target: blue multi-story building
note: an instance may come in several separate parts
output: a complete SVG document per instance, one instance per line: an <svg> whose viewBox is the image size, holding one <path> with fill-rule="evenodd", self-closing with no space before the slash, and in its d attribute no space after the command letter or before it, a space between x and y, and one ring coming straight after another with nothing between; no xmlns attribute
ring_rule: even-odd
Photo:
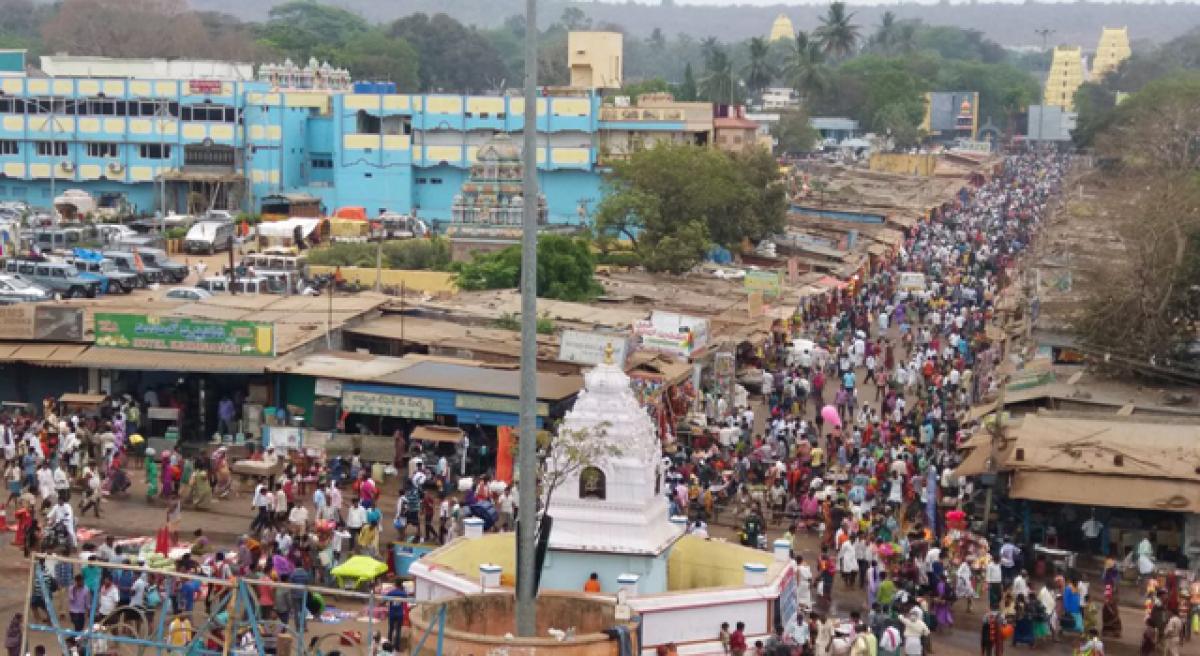
<svg viewBox="0 0 1200 656"><path fill-rule="evenodd" d="M256 79L250 66L212 62L167 62L54 56L41 58L42 78L16 70L0 74L0 197L49 207L54 195L67 188L80 188L98 197L120 195L140 214L164 209L180 212L209 207L257 212L265 196L304 193L318 198L327 213L340 206L363 206L371 216L386 210L445 220L480 146L498 132L518 132L524 127L523 97L396 93L388 84L351 84L346 73L323 66L268 66ZM575 221L601 197L606 140L625 142L633 134L659 133L659 139L682 140L697 129L678 117L634 110L610 117L593 90L561 90L538 98L538 170L552 222Z"/></svg>

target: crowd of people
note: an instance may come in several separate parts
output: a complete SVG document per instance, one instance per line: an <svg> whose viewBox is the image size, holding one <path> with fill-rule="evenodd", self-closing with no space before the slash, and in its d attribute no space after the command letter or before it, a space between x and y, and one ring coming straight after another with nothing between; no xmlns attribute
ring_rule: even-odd
<svg viewBox="0 0 1200 656"><path fill-rule="evenodd" d="M966 419L972 406L998 392L1005 353L989 332L1012 308L1001 301L1012 291L1019 264L1055 196L1070 160L1051 151L1009 155L990 179L978 179L909 230L894 257L824 295L807 298L769 346L750 357L762 369L761 404L737 403L726 387L714 388L704 403L709 423L736 435L671 451L666 491L673 515L688 515L692 533L705 533L723 507L737 513L745 545L762 547L768 525L783 526L793 541L800 612L759 644L748 644L743 625L722 626L719 637L729 654L776 654L921 656L932 652L932 637L954 625L960 609L984 608L978 629L982 654L999 655L1007 644L1034 646L1072 636L1081 654L1104 654L1103 637L1121 635L1117 564L1106 570L1098 590L1072 570L1053 571L1037 585L1026 572L1027 556L1009 534L970 531L977 493L970 481L955 475L958 447L971 430ZM272 473L257 480L245 498L253 519L232 550L217 549L198 531L173 566L177 572L300 584L330 584L332 569L354 553L385 560L388 538L443 543L462 533L466 515L481 517L489 530L509 530L517 511L515 490L481 475L462 491L446 457L413 456L399 433L393 467L400 483L389 532L379 482L357 452L341 468L298 464L269 450L259 456ZM101 418L62 417L48 404L41 419L6 419L0 427L8 486L24 551L77 553L76 518L88 511L100 517L103 495L126 492L131 467L142 467L148 498L163 503L167 515L154 541L154 553L164 556L180 549L180 513L235 494L225 448L196 459L140 448L138 404L120 400ZM185 644L195 634L188 615L202 603L207 611L217 599L185 579L43 562L30 609L38 616L61 605L78 631L95 599L99 623L126 607L169 612L171 644ZM1143 647L1176 655L1191 626L1188 610L1200 604L1200 587L1188 591L1178 580L1150 593ZM321 611L319 601L282 588L257 586L262 617L288 623ZM98 561L145 564L144 552L121 548L110 539L87 552ZM403 590L395 592L393 627L403 623ZM77 512L72 504L72 484L83 490Z"/></svg>
<svg viewBox="0 0 1200 656"><path fill-rule="evenodd" d="M788 527L799 578L800 616L763 645L748 645L739 628L721 633L730 654L932 654L931 637L955 624L955 609L985 596L979 634L983 654L999 654L1006 643L1032 646L1072 635L1081 654L1103 654L1102 635L1120 635L1115 582L1105 579L1103 610L1077 571L1052 571L1038 587L1024 570L1027 555L1004 533L978 535L969 529L979 504L971 481L954 475L959 446L968 435L967 417L973 404L995 394L1003 382L1000 363L1018 355L1004 352L989 331L1016 305L1002 301L1012 291L1022 255L1033 241L1061 182L1069 158L1049 151L1010 155L990 179L980 179L910 229L896 257L843 287L803 302L790 326L778 331L773 345L755 355L762 369L764 406L737 405L718 387L705 404L711 425L739 429L736 440L712 443L675 457L670 475L673 511L690 514L693 533L703 531L723 500L743 513L743 543L761 547L765 525L775 520ZM1177 654L1184 615L1164 613L1151 621L1156 643ZM820 548L804 555L800 535L815 535ZM850 601L832 596L838 587L849 593ZM756 423L755 410L769 415Z"/></svg>

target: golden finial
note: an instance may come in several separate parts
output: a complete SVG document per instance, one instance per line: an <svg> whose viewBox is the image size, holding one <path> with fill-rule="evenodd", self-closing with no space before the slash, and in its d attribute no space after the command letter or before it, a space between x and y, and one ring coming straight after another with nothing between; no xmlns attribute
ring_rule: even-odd
<svg viewBox="0 0 1200 656"><path fill-rule="evenodd" d="M614 364L613 359L614 352L614 348L612 342L607 342L605 349L605 358L604 362L606 365L610 365Z"/></svg>

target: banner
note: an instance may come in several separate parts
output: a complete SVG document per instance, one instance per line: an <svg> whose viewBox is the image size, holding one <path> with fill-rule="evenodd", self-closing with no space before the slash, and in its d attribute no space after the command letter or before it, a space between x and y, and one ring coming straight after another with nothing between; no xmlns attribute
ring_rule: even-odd
<svg viewBox="0 0 1200 656"><path fill-rule="evenodd" d="M755 270L751 269L746 271L744 282L744 288L748 291L762 291L764 295L779 296L782 292L782 276L780 271L773 271Z"/></svg>
<svg viewBox="0 0 1200 656"><path fill-rule="evenodd" d="M375 392L352 390L344 390L342 396L342 408L344 412L370 415L430 420L434 419L434 401L430 399L391 394L384 392Z"/></svg>
<svg viewBox="0 0 1200 656"><path fill-rule="evenodd" d="M275 336L272 324L247 321L195 319L184 317L166 317L136 314L96 313L94 319L95 344L100 347L247 356L270 357L275 356Z"/></svg>
<svg viewBox="0 0 1200 656"><path fill-rule="evenodd" d="M623 367L626 359L628 348L628 338L623 334L601 333L564 329L560 336L560 345L559 360L594 365L605 363L607 349L610 344L613 350L612 363L619 367Z"/></svg>
<svg viewBox="0 0 1200 656"><path fill-rule="evenodd" d="M640 348L674 354L686 358L707 346L709 325L707 319L657 310L652 313L650 320L637 321L634 325L634 334L640 338Z"/></svg>
<svg viewBox="0 0 1200 656"><path fill-rule="evenodd" d="M0 306L0 339L39 340L69 342L83 340L83 310L76 308L62 307L45 304L25 304Z"/></svg>

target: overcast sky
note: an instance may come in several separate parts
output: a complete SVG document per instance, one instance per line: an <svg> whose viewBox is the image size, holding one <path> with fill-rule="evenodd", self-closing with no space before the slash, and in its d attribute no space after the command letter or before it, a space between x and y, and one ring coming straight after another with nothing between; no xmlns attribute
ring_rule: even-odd
<svg viewBox="0 0 1200 656"><path fill-rule="evenodd" d="M781 5L796 6L822 6L829 3L825 0L790 0L782 2L778 0L674 0L676 5L699 5L722 6L750 5L763 6L777 6ZM847 5L880 5L923 4L927 5L938 4L939 0L908 0L901 2L894 0L848 0ZM1091 2L1122 2L1130 4L1140 4L1160 3L1160 0L1087 0ZM1021 4L1026 0L980 0L980 4L995 3ZM1194 4L1197 0L1172 0L1169 4ZM659 0L633 0L642 4L658 4ZM966 0L951 0L951 4L965 4ZM1040 3L1055 2L1055 0L1035 0ZM1074 0L1056 0L1061 2L1069 2Z"/></svg>

